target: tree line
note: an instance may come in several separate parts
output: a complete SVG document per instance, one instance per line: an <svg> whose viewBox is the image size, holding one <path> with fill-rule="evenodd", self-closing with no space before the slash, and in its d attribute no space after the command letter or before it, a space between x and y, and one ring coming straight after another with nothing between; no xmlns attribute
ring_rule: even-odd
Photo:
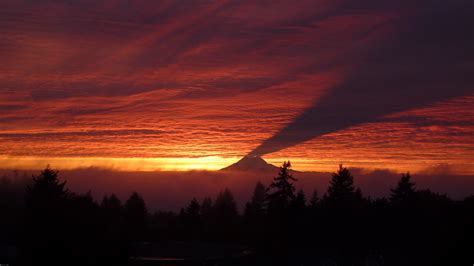
<svg viewBox="0 0 474 266"><path fill-rule="evenodd" d="M100 202L95 201L90 193L78 194L68 190L65 182L60 180L57 170L47 167L28 184L24 190L13 190L14 186L4 178L0 183L1 242L17 247L12 264L27 265L125 265L133 254L134 243L149 242L190 241L245 245L253 250L256 257L265 259L258 265L305 265L308 261L338 265L454 265L474 262L472 248L474 217L474 195L457 201L425 189L417 189L409 173L402 174L397 185L391 189L390 197L374 199L364 196L359 188L354 186L354 179L349 169L340 165L338 170L333 173L327 191L322 195L315 189L308 199L303 190L296 191L295 185L297 178L293 176L290 162L284 162L273 182L267 185L257 182L250 200L245 205L243 213L238 213L237 204L230 189L225 189L214 198L206 197L200 201L194 198L177 213L160 211L150 212L141 196L136 192L132 193L124 203L114 194L105 196Z"/></svg>

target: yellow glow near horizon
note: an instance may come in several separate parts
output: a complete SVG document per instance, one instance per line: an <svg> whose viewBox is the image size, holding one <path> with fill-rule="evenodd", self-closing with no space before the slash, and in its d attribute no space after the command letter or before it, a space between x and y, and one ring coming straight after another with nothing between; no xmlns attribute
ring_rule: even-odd
<svg viewBox="0 0 474 266"><path fill-rule="evenodd" d="M30 170L42 169L48 164L55 168L66 170L95 167L120 171L141 171L145 172L158 171L179 171L202 170L207 170L211 171L220 169L238 160L238 158L224 158L217 156L213 156L190 158L112 158L90 157L48 157L0 156L0 168L5 169Z"/></svg>
<svg viewBox="0 0 474 266"><path fill-rule="evenodd" d="M92 157L52 157L0 156L0 169L7 170L39 170L44 168L48 163L51 167L63 170L69 170L89 168L96 168L126 172L143 172L166 171L192 171L196 170L207 171L215 171L230 165L241 159L240 157L227 157L213 156L186 158L114 158ZM324 160L319 160L295 158L278 158L268 157L264 158L267 162L276 166L281 165L283 161L290 160L294 169L300 171L331 172L335 171L340 163L350 168L362 168L368 171L383 169L399 172L409 171L413 173L422 173L437 165L427 164L397 163L390 164L381 160L379 163L358 161L349 161L341 162L328 159ZM459 174L468 175L473 173L474 169L460 166L450 169Z"/></svg>

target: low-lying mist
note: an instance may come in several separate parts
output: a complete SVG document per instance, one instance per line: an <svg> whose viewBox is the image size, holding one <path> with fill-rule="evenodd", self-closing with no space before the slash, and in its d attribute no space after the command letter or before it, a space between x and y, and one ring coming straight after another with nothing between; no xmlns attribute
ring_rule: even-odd
<svg viewBox="0 0 474 266"><path fill-rule="evenodd" d="M115 193L121 200L125 200L134 191L140 193L146 201L149 211L161 210L165 211L170 210L177 211L188 204L193 197L202 200L205 196L215 198L216 194L228 187L233 192L241 212L244 205L250 198L257 180L268 186L277 173L266 172L193 171L185 172L121 172L110 170L94 168L67 170L60 171L59 178L67 181L67 188L76 193L86 193L90 191L92 195L96 200L100 201L104 195ZM413 179L416 183L418 189L429 189L435 192L445 194L457 200L474 193L474 177L452 174L448 172L435 170L430 172L414 174ZM391 188L395 186L401 174L386 170L369 170L357 168L351 168L356 186L360 187L364 195L374 198L388 196ZM326 191L331 173L313 172L295 172L294 175L298 180L296 184L297 189L303 189L308 199L315 188L321 197ZM0 170L0 176L12 178L16 175L16 184L24 186L34 173L38 175L39 171L27 171L14 174L11 170Z"/></svg>

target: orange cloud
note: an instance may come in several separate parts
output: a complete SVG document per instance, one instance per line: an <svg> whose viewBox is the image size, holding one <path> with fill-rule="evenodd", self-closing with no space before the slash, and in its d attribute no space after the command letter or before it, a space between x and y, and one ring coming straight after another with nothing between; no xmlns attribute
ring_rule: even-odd
<svg viewBox="0 0 474 266"><path fill-rule="evenodd" d="M343 81L348 73L360 66L360 60L369 48L368 43L376 43L383 36L389 36L399 25L393 22L404 15L418 12L416 4L405 2L396 7L388 2L371 1L356 7L349 1L280 1L269 6L259 1L191 1L186 5L180 5L175 1L128 1L128 5L115 1L73 1L63 2L26 0L0 2L0 61L0 167L37 168L47 163L62 164L68 169L93 166L123 170L192 169L216 169L251 151ZM453 101L446 100L426 108L422 106L380 120L358 125L311 140L275 153L266 155L266 159L276 163L288 157L302 170L329 170L342 161L352 166L416 171L442 163L451 164L458 173L473 173L472 107L474 103L473 97L460 97Z"/></svg>

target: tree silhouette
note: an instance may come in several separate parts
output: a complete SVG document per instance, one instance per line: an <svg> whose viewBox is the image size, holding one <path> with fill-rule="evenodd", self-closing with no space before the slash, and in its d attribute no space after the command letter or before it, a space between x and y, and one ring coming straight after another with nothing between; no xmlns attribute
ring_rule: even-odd
<svg viewBox="0 0 474 266"><path fill-rule="evenodd" d="M107 222L117 222L120 220L123 213L123 207L121 202L115 194L113 194L109 196L104 196L104 197L101 203L100 207L104 216L105 217Z"/></svg>
<svg viewBox="0 0 474 266"><path fill-rule="evenodd" d="M127 229L128 237L132 240L143 240L148 227L147 218L148 220L148 214L147 209L145 203L143 199L137 192L133 192L125 204L124 212L124 216Z"/></svg>
<svg viewBox="0 0 474 266"><path fill-rule="evenodd" d="M113 194L109 196L104 196L104 197L100 205L100 208L103 219L105 229L107 234L114 237L119 237L120 231L123 224L123 220L124 208L120 200Z"/></svg>
<svg viewBox="0 0 474 266"><path fill-rule="evenodd" d="M325 195L323 201L327 204L333 206L346 206L352 204L356 198L356 195L353 183L353 177L348 169L340 164L337 172L333 173L330 182L327 193Z"/></svg>
<svg viewBox="0 0 474 266"><path fill-rule="evenodd" d="M27 178L19 176L18 171L13 171L14 177L11 179L6 176L0 177L0 244L2 241L9 242L14 241L20 230L20 225L24 207L24 193L26 184L30 182Z"/></svg>
<svg viewBox="0 0 474 266"><path fill-rule="evenodd" d="M101 216L99 215L100 209L99 205L94 200L90 192L83 194L70 193L71 194L67 202L67 207L64 213L67 215L67 219L64 223L64 232L67 237L66 241L63 243L67 249L67 253L61 255L66 255L68 260L75 258L74 264L92 264L92 262L96 262L102 256L104 249L103 237L105 234L100 220Z"/></svg>
<svg viewBox="0 0 474 266"><path fill-rule="evenodd" d="M264 214L265 209L266 189L264 185L260 182L257 182L250 202L247 203L245 208L244 215L246 218L251 219L263 216Z"/></svg>
<svg viewBox="0 0 474 266"><path fill-rule="evenodd" d="M213 209L217 220L219 220L224 223L232 222L238 215L237 209L237 205L233 196L233 195L230 190L226 188L223 192L219 193L217 197L216 198Z"/></svg>
<svg viewBox="0 0 474 266"><path fill-rule="evenodd" d="M291 164L289 160L288 162L284 162L280 169L277 177L275 177L267 190L267 205L270 212L276 211L277 212L287 209L292 201L296 198L294 194L295 188L292 181L297 181L290 172Z"/></svg>
<svg viewBox="0 0 474 266"><path fill-rule="evenodd" d="M266 190L265 186L261 182L257 182L254 189L253 194L250 201L246 204L244 212L244 224L248 239L251 239L251 242L256 245L262 245L262 237L265 225L264 220L266 212L265 208Z"/></svg>
<svg viewBox="0 0 474 266"><path fill-rule="evenodd" d="M199 203L196 198L193 198L188 206L187 205L186 211L186 215L193 218L194 219L198 219L200 216L200 209L201 207Z"/></svg>
<svg viewBox="0 0 474 266"><path fill-rule="evenodd" d="M396 188L392 189L391 190L391 194L390 199L392 203L399 203L405 201L413 196L415 192L415 183L411 182L411 176L408 171L406 174L402 174L402 175L398 183Z"/></svg>
<svg viewBox="0 0 474 266"><path fill-rule="evenodd" d="M101 208L107 209L111 209L118 210L122 209L122 204L120 200L115 194L111 194L110 196L105 195L101 203Z"/></svg>
<svg viewBox="0 0 474 266"><path fill-rule="evenodd" d="M26 191L26 203L29 208L37 209L43 209L40 211L46 211L59 206L67 199L68 195L68 191L65 187L66 181L60 182L58 178L58 171L50 168L49 164L39 175L33 178L33 185L27 186Z"/></svg>
<svg viewBox="0 0 474 266"><path fill-rule="evenodd" d="M183 238L197 239L201 232L202 227L201 211L201 207L199 203L196 198L193 198L186 208L182 210L180 216L183 228L182 230L184 234Z"/></svg>
<svg viewBox="0 0 474 266"><path fill-rule="evenodd" d="M212 205L212 199L209 197L205 197L202 202L201 207L201 215L204 217L209 217L211 215L213 206Z"/></svg>
<svg viewBox="0 0 474 266"><path fill-rule="evenodd" d="M230 190L226 188L223 192L219 193L216 199L212 210L212 214L213 220L211 223L211 228L210 228L213 233L215 238L220 239L229 239L233 238L236 234L236 227L239 221L238 220L239 217L237 209L237 205L233 196Z"/></svg>
<svg viewBox="0 0 474 266"><path fill-rule="evenodd" d="M103 257L105 257L111 264L115 263L119 264L119 262L127 258L128 253L126 245L126 236L124 230L124 207L119 199L114 193L109 196L105 196L100 204L100 208L103 226L103 233L106 244L102 246L101 252Z"/></svg>
<svg viewBox="0 0 474 266"><path fill-rule="evenodd" d="M66 254L65 244L67 240L64 234L66 218L67 203L66 201L70 195L68 191L65 187L66 182L60 182L58 178L58 171L51 169L49 165L37 176L33 177L33 184L26 187L25 204L26 202L26 219L23 251L26 252L25 257L30 259L36 263L59 264L62 256Z"/></svg>
<svg viewBox="0 0 474 266"><path fill-rule="evenodd" d="M212 238L212 232L214 224L214 211L212 199L209 197L205 197L202 201L200 210L201 214L202 228L202 236L206 236L206 241L208 238Z"/></svg>
<svg viewBox="0 0 474 266"><path fill-rule="evenodd" d="M300 189L292 202L292 207L298 212L299 212L303 211L306 207L306 197L303 190L301 189Z"/></svg>
<svg viewBox="0 0 474 266"><path fill-rule="evenodd" d="M317 191L318 190L314 190L311 197L309 204L309 208L310 206L311 210L315 210L318 206L320 201L319 194Z"/></svg>
<svg viewBox="0 0 474 266"><path fill-rule="evenodd" d="M201 215L203 222L205 225L209 225L211 222L213 214L213 206L212 199L209 197L205 197L202 202L201 205Z"/></svg>

